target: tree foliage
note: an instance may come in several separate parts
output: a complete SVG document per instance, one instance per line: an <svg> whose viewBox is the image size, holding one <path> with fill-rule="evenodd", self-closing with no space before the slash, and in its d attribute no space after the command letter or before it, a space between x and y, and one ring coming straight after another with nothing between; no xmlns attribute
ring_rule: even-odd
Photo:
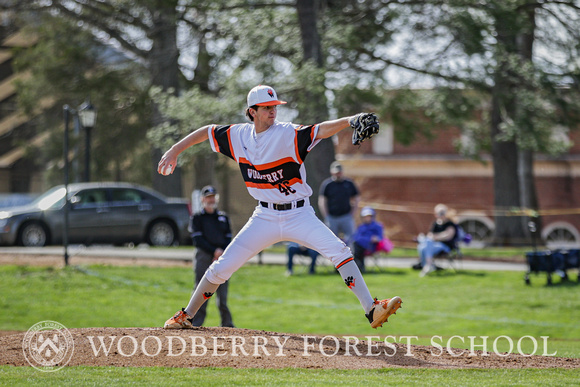
<svg viewBox="0 0 580 387"><path fill-rule="evenodd" d="M112 52L95 40L92 35L79 29L68 21L43 14L43 21L35 27L28 26L40 40L36 45L20 53L14 62L17 69L34 75L18 83L20 105L32 116L41 99L51 101L51 108L37 120L39 126L53 133L46 144L34 151L35 159L52 167L47 179L49 184L60 184L62 180L62 164L53 162L62 160L63 105L67 104L75 108L88 98L98 109L98 122L93 132L92 151L92 164L93 174L104 180L150 181L149 175L143 173L139 162L145 142L147 111L146 91L139 79L143 69L133 62L119 56L111 56ZM72 150L78 150L74 158L78 162L84 151L81 132L76 134L71 130ZM73 174L73 178L78 178L78 174Z"/></svg>
<svg viewBox="0 0 580 387"><path fill-rule="evenodd" d="M452 125L461 129L466 140L457 145L467 156L482 159L490 154L495 165L496 207L536 207L532 170L534 155L540 153L554 155L566 151L570 145L563 136L555 136L554 128L562 128L561 132L575 128L580 118L580 44L580 8L578 0L448 0L382 0L270 1L242 0L213 1L141 0L21 0L17 6L74 22L77 28L90 33L98 41L112 43L134 59L145 71L143 90L152 87L147 136L156 149L149 167L152 172L160 151L193 129L209 122L226 123L241 120L246 92L257 83L272 84L289 102L289 116L306 124L319 121L329 115L344 115L379 106L379 113L394 123L396 140L408 145L420 137L432 138L439 127ZM62 68L72 74L66 87L99 86L71 65L53 60L52 71ZM78 60L79 65L91 66L82 55L61 44L46 55ZM523 223L498 228L505 237L522 235ZM154 179L154 183L168 190L179 190L178 185ZM23 99L33 99L34 92L30 88ZM49 64L46 79L59 80L58 76L48 76Z"/></svg>
<svg viewBox="0 0 580 387"><path fill-rule="evenodd" d="M396 140L409 144L418 136L430 138L437 123L458 126L469 140L459 144L462 151L477 159L491 153L494 166L495 205L500 212L512 208L538 208L533 177L533 160L536 153L555 155L566 151L570 145L562 136L554 136L555 128L574 129L578 125L580 98L578 79L580 18L578 1L492 0L477 1L453 0L445 2L433 1L416 2L408 1L391 2L386 8L398 10L398 17L389 24L391 28L401 26L401 33L395 33L392 40L395 46L387 43L368 44L362 39L358 41L359 47L352 50L364 56L354 56L356 62L361 61L388 80L388 70L394 66L411 71L415 76L409 78L416 83L422 80L431 91L421 92L404 88L387 92L385 110L394 123ZM516 239L522 242L527 230L527 218L497 216L496 221L496 239L499 243ZM366 7L377 9L381 2L365 2ZM373 73L359 66L360 78Z"/></svg>

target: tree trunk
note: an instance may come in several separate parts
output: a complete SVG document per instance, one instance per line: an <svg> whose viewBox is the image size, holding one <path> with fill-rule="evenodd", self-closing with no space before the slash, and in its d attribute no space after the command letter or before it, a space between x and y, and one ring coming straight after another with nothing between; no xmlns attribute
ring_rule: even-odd
<svg viewBox="0 0 580 387"><path fill-rule="evenodd" d="M165 91L172 89L174 93L178 93L179 89L179 73L178 62L179 52L177 47L176 30L177 23L174 2L170 2L163 7L160 6L154 13L153 20L154 27L149 37L153 42L152 46L147 59L151 70L152 79L151 80L153 86L159 86ZM182 196L181 172L181 168L176 168L173 174L167 176L163 176L157 173L157 165L161 157L165 150L154 148L151 153L152 158L153 182L153 188L166 195L171 196ZM157 106L153 104L152 126L156 126L162 123L165 119L162 115Z"/></svg>
<svg viewBox="0 0 580 387"><path fill-rule="evenodd" d="M494 95L492 103L492 125L491 129L492 145L492 152L494 176L494 205L499 214L495 216L495 226L494 245L511 245L515 238L520 239L523 237L522 232L521 222L518 217L506 216L504 212L510 208L515 207L519 207L520 194L519 193L519 181L515 178L518 174L518 151L515 142L498 141L496 137L499 132L499 127L501 120L499 109L499 97Z"/></svg>
<svg viewBox="0 0 580 387"><path fill-rule="evenodd" d="M501 133L500 126L504 119L503 114L513 118L514 99L510 92L509 82L503 75L504 70L500 64L496 73L496 79L492 94L491 136L494 179L494 207L498 212L495 217L495 225L494 244L500 246L511 245L523 241L525 234L520 217L510 216L506 212L513 208L521 208L520 182L517 177L519 173L518 154L518 148L515 140L505 141L498 138Z"/></svg>
<svg viewBox="0 0 580 387"><path fill-rule="evenodd" d="M536 211L539 209L533 169L534 159L534 152L532 151L520 149L518 153L518 174L520 189L520 202L522 207ZM542 228L541 223L541 218L534 216L521 216L522 227L526 236L527 241L531 242L532 235L530 231L529 222L532 221L535 223L535 229L539 231Z"/></svg>
<svg viewBox="0 0 580 387"><path fill-rule="evenodd" d="M518 157L519 159L518 176L520 187L520 205L525 208L537 211L539 206L535 184L534 171L534 152L530 150L519 149ZM532 62L533 58L533 53L534 35L536 27L535 14L535 8L529 7L524 9L523 20L523 28L517 37L517 45L522 64L527 64ZM520 131L524 136L528 133L532 133L534 122L532 116L525 111L519 111L518 115L523 126ZM529 223L531 221L535 222L535 230L541 230L541 218L525 216L521 218L523 229L529 241L532 237L530 232ZM522 88L527 88L528 86L526 81L522 80Z"/></svg>
<svg viewBox="0 0 580 387"><path fill-rule="evenodd" d="M499 9L495 16L495 24L497 31L497 47L496 56L498 61L494 75L494 85L492 91L491 137L494 178L494 205L497 212L495 219L494 245L502 246L522 243L526 235L522 224L521 217L515 216L509 216L508 211L513 208L519 209L521 205L519 170L518 160L519 152L515 139L503 140L498 137L501 133L500 125L506 120L514 120L516 113L516 102L514 92L518 86L513 80L514 75L510 68L508 54L514 54L517 50L516 39L518 31L514 31L517 19L515 12Z"/></svg>
<svg viewBox="0 0 580 387"><path fill-rule="evenodd" d="M324 67L324 61L320 37L318 30L318 20L320 5L319 0L297 0L296 4L301 33L304 62L313 61L319 69ZM308 183L314 191L310 202L318 213L318 190L323 180L330 175L329 168L335 157L334 145L331 139L326 139L320 142L306 160L305 165L308 177ZM319 123L328 119L327 99L324 93L326 88L318 85L311 87L307 85L298 107L300 123L309 124ZM324 85L324 79L320 80Z"/></svg>
<svg viewBox="0 0 580 387"><path fill-rule="evenodd" d="M209 84L209 80L212 73L212 68L211 63L212 55L208 51L205 37L201 36L198 44L198 48L197 63L195 70L195 76L192 82L199 87L201 91L208 93L210 92Z"/></svg>
<svg viewBox="0 0 580 387"><path fill-rule="evenodd" d="M320 7L320 0L297 0L296 4L300 27L301 32L303 53L304 61L314 60L319 68L323 67L324 63L322 52L320 37L317 26L318 20L318 15Z"/></svg>

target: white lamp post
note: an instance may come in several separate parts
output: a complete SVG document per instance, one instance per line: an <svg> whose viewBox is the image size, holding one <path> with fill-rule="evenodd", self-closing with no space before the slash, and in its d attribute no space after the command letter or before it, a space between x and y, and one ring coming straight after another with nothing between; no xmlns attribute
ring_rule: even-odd
<svg viewBox="0 0 580 387"><path fill-rule="evenodd" d="M90 165L91 135L91 131L94 127L96 123L97 111L95 107L87 99L78 109L78 115L82 126L85 130L85 168L84 181L89 183L90 179Z"/></svg>

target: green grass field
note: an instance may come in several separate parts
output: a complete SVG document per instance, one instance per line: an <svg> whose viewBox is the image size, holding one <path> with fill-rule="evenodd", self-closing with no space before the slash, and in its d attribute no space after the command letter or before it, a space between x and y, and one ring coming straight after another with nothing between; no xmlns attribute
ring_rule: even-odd
<svg viewBox="0 0 580 387"><path fill-rule="evenodd" d="M247 265L233 275L230 286L230 304L236 327L290 333L306 333L329 335L418 336L410 343L429 345L433 336L440 336L442 345L453 336L488 336L489 343L501 336L508 336L515 342L526 335L539 339L546 335L546 352L563 357L580 357L580 286L575 282L545 286L545 276L533 279L533 286L524 286L523 273L503 272L440 272L420 280L417 272L405 269L391 269L381 274L368 274L365 279L372 294L381 298L399 295L404 299L403 308L380 331L370 329L356 298L344 285L338 274L300 275L285 278L283 266ZM1 266L0 274L0 329L25 331L38 321L55 320L70 328L89 327L142 327L159 326L177 310L187 303L192 288L193 272L187 268L162 268L95 266L60 269L11 266ZM540 384L577 385L580 381L580 372L573 370L423 370L399 369L344 371L297 370L293 369L275 370L120 368L67 367L55 373L42 373L31 367L21 368L1 366L0 385L44 384L49 385L159 384L248 385L320 385L337 384L358 385L368 382L387 384L512 385L536 385ZM207 326L219 325L217 309L212 301ZM523 351L530 354L534 349L530 340L521 340ZM498 340L498 351L509 351L507 340ZM458 348L469 348L456 339L451 346Z"/></svg>
<svg viewBox="0 0 580 387"><path fill-rule="evenodd" d="M543 370L535 369L513 370L468 370L392 369L345 371L341 370L267 369L237 369L211 368L197 369L93 367L66 367L55 373L43 373L32 368L0 367L0 385L13 386L92 386L111 385L208 386L332 386L338 385L355 386L389 386L394 385L407 386L411 385L424 386L434 385L455 386L578 386L580 373L575 370Z"/></svg>

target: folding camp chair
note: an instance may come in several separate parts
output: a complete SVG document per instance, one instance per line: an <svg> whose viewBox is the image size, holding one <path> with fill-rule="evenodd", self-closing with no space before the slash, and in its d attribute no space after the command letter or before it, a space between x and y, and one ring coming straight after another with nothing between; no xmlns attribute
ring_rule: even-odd
<svg viewBox="0 0 580 387"><path fill-rule="evenodd" d="M459 263L462 263L463 258L463 254L461 250L460 243L467 245L471 242L472 236L464 231L464 230L461 226L457 225L456 236L453 248L448 252L442 252L433 258L438 259L447 259L447 266L455 271L459 270ZM436 265L437 269L441 269L441 266Z"/></svg>
<svg viewBox="0 0 580 387"><path fill-rule="evenodd" d="M389 239L385 237L376 245L376 249L373 251L365 251L364 257L365 261L365 267L368 271L369 267L368 263L372 261L372 265L370 267L375 269L375 271L379 272L383 271L385 265L380 264L382 259L383 259L384 255L389 253L393 248L393 243Z"/></svg>

